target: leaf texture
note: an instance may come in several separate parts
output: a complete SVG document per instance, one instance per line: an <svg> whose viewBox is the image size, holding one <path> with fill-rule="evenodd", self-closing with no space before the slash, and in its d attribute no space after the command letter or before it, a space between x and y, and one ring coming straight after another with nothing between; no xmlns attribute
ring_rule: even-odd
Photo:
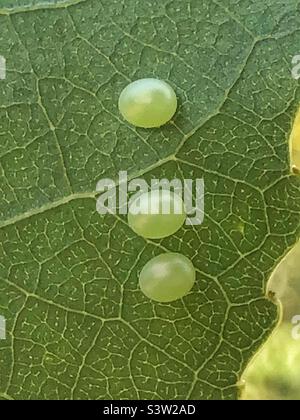
<svg viewBox="0 0 300 420"><path fill-rule="evenodd" d="M240 377L250 359L267 338L278 321L277 307L265 297L266 283L277 264L295 243L299 235L300 192L298 178L290 174L288 137L300 93L297 82L291 77L291 60L300 42L298 0L291 0L285 5L276 0L189 0L184 2L177 0L90 0L75 2L3 0L0 9L0 54L7 59L7 79L0 81L0 314L7 318L8 338L0 341L0 399L238 399ZM205 220L201 226L184 227L172 237L159 241L148 241L136 236L121 217L96 213L95 188L98 180L105 177L117 178L119 170L127 170L131 178L205 178ZM177 92L180 104L174 121L160 129L149 130L135 129L122 120L117 109L118 95L129 82L142 77L156 77L167 80ZM137 280L141 268L151 257L168 250L180 252L192 259L197 271L197 281L192 293L182 300L167 305L150 302L138 289Z"/></svg>

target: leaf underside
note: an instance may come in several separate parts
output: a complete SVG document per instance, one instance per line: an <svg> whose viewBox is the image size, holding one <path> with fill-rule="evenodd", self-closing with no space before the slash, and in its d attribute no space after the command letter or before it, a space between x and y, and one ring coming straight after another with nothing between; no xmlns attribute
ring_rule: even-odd
<svg viewBox="0 0 300 420"><path fill-rule="evenodd" d="M291 77L291 61L300 43L298 0L291 0L285 4L272 0L188 0L126 0L96 0L57 2L48 1L2 0L0 8L0 54L7 59L7 78L0 82L0 312L7 320L8 338L0 341L0 399L237 399L239 391L239 381L246 364L272 331L278 320L277 307L265 297L266 284L274 268L298 239L300 202L299 179L290 175L288 136L300 93L297 82ZM94 192L97 181L105 177L116 178L120 170L127 170L131 177L205 178L205 220L201 226L184 227L172 237L159 241L147 241L135 235L122 217L96 214ZM160 129L149 130L135 129L122 120L117 109L118 94L129 82L142 77L157 77L168 81L176 89L180 104L174 121ZM191 258L197 270L197 282L193 292L182 300L167 305L150 302L138 289L137 280L141 268L153 256L166 251L178 251Z"/></svg>

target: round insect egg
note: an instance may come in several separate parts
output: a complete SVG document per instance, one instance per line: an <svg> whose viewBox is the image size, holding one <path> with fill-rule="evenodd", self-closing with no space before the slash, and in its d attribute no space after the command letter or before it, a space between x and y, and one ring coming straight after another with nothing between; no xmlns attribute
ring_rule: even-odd
<svg viewBox="0 0 300 420"><path fill-rule="evenodd" d="M128 219L129 226L140 236L151 239L157 239L164 238L173 234L181 228L185 221L186 215L183 201L180 196L175 193L168 190L153 190L149 192L141 194L131 202L129 206Z"/></svg>
<svg viewBox="0 0 300 420"><path fill-rule="evenodd" d="M172 302L185 296L192 288L195 282L196 274L195 269L191 261L183 255L178 253L166 253L153 258L145 265L140 274L139 281L139 285L142 292L149 298L155 301L163 303Z"/></svg>
<svg viewBox="0 0 300 420"><path fill-rule="evenodd" d="M121 93L119 100L119 109L124 118L133 125L144 128L150 128L159 127L167 123L175 114L177 107L177 100L176 95L172 87L167 83L161 80L152 78L144 78L130 83Z"/></svg>

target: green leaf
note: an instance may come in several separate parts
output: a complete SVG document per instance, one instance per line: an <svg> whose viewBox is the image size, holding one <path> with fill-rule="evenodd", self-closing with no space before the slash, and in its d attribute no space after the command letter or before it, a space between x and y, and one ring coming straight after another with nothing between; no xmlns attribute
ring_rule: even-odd
<svg viewBox="0 0 300 420"><path fill-rule="evenodd" d="M65 7L69 6L86 1L88 0L1 0L1 5L0 3L2 13L18 13L21 11L26 11L28 8L30 12L35 9L41 9L42 7L46 8L50 8L55 7L53 8Z"/></svg>
<svg viewBox="0 0 300 420"><path fill-rule="evenodd" d="M273 270L298 239L300 202L299 179L290 174L288 137L299 98L298 84L291 76L291 60L300 44L298 0L289 0L288 5L272 0L213 0L172 0L84 1L64 4L3 0L0 15L0 52L7 60L7 79L0 81L0 312L7 320L7 339L0 341L0 395L2 399L166 398L173 399L234 399L238 397L240 377L249 360L273 330L278 318L276 306L265 297L266 284ZM144 240L133 233L124 219L114 216L101 216L96 212L95 185L103 177L117 178L119 170L127 170L130 176L204 178L206 187L205 220L202 226L185 227L173 236L158 242ZM118 95L130 80L152 76L167 80L176 90L181 104L174 122L158 130L136 130L123 121L117 110ZM167 250L180 252L192 259L197 271L197 284L192 293L182 300L171 304L155 304L143 296L137 285L138 274L148 259Z"/></svg>

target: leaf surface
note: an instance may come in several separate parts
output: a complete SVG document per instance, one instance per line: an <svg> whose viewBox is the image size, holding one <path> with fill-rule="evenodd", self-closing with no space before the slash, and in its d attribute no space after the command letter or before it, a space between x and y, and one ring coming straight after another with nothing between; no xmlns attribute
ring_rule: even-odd
<svg viewBox="0 0 300 420"><path fill-rule="evenodd" d="M0 395L2 399L101 399L237 399L239 391L238 383L246 364L272 331L278 319L276 306L265 297L265 287L271 273L298 238L300 201L298 178L290 175L288 136L299 97L298 83L291 77L291 60L300 42L298 0L291 0L283 7L280 1L225 0L221 2L206 0L152 0L57 2L4 0L0 10L0 54L7 59L7 78L0 83L0 312L7 319L8 339L0 341ZM127 170L131 178L205 178L205 220L201 226L185 227L173 236L161 241L146 241L132 233L124 218L109 215L101 216L96 212L95 189L98 180L105 177L116 179L120 170ZM136 130L121 119L117 108L118 95L129 82L142 77L156 77L167 80L176 89L180 104L174 121L159 130ZM180 252L192 259L197 271L197 283L192 293L182 300L169 305L155 304L143 296L136 285L140 270L151 257L167 250Z"/></svg>

